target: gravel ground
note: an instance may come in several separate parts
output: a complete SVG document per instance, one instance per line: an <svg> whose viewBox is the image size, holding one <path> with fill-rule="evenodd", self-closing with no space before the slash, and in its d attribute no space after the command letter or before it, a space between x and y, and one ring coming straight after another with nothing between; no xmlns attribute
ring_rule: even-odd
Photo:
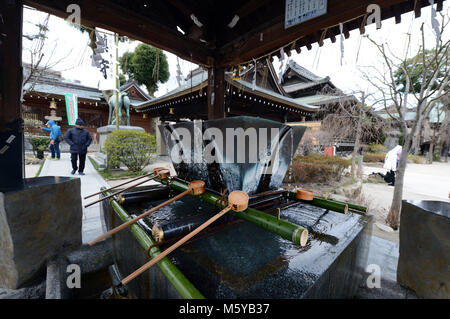
<svg viewBox="0 0 450 319"><path fill-rule="evenodd" d="M431 165L427 164L416 164L410 163L407 165L404 182L403 199L408 200L429 200L448 201L450 193L450 163L445 163L435 162ZM363 183L362 193L366 202L368 202L370 211L375 217L375 224L373 230L373 235L389 240L398 242L398 231L393 231L389 228L386 230L380 229L385 227L384 221L387 216L392 200L394 188L384 183L380 184L376 183ZM364 175L365 179L370 173L379 172L386 173L381 164L379 165L364 166Z"/></svg>

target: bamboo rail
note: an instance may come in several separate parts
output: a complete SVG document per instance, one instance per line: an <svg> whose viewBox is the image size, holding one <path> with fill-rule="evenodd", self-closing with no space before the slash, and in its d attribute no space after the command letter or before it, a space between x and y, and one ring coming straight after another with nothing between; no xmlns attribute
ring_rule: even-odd
<svg viewBox="0 0 450 319"><path fill-rule="evenodd" d="M305 228L281 219L279 221L276 217L252 208L248 208L243 212L230 211L230 214L254 224L262 228L280 236L285 239L289 240L296 244L303 246L306 245L308 238L308 230ZM205 190L205 194L199 195L200 199L220 209L224 209L227 205L226 201L223 201L221 197ZM188 188L187 184L177 180L160 179L156 177L156 180L171 187L173 189L182 192Z"/></svg>
<svg viewBox="0 0 450 319"><path fill-rule="evenodd" d="M245 192L239 191L231 192L228 198L228 205L222 211L215 215L191 232L178 241L156 257L145 264L122 280L122 284L126 285L132 280L141 274L163 258L178 248L207 227L215 221L224 215L228 212L232 210L239 212L245 211L248 206L248 202L249 198Z"/></svg>
<svg viewBox="0 0 450 319"><path fill-rule="evenodd" d="M131 225L135 223L139 220L172 203L181 198L189 194L195 195L199 195L203 193L205 188L205 183L202 181L194 181L189 184L188 189L181 193L166 201L143 213L128 221L105 233L88 243L91 246L106 238ZM105 199L110 197L112 196L106 196Z"/></svg>
<svg viewBox="0 0 450 319"><path fill-rule="evenodd" d="M135 181L145 177L147 177L155 174L152 172L147 174L146 174L133 179L120 184L106 189L104 191L100 191L92 194L85 197L83 198L86 199L87 199L96 195L98 195L102 193L106 192L124 185Z"/></svg>
<svg viewBox="0 0 450 319"><path fill-rule="evenodd" d="M365 207L347 203L338 201L325 199L320 197L314 197L312 201L304 201L315 206L327 209L346 214L348 211L359 214L363 215L367 212L367 208ZM288 198L299 201L296 197L296 192L287 191L282 195Z"/></svg>
<svg viewBox="0 0 450 319"><path fill-rule="evenodd" d="M168 258L162 258L157 264L159 268L181 297L185 299L206 299L201 293ZM158 256L161 252L156 244L151 237L144 231L140 225L136 223L130 226L130 230L139 243L145 251L148 251L151 258ZM128 214L116 200L110 199L111 206L120 219L124 222L131 220L131 218Z"/></svg>
<svg viewBox="0 0 450 319"><path fill-rule="evenodd" d="M152 174L154 175L154 176L138 183L130 186L114 193L99 199L84 206L86 208L109 198L117 195L134 188L142 184L152 180L159 176L160 177L164 178L170 175L170 171L166 169L160 168L155 168Z"/></svg>

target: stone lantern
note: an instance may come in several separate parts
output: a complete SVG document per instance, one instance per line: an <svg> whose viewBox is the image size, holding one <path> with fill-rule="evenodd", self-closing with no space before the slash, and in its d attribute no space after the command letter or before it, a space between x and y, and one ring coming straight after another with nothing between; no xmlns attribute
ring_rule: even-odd
<svg viewBox="0 0 450 319"><path fill-rule="evenodd" d="M60 117L56 116L57 105L56 101L52 100L51 102L50 100L50 107L49 105L50 111L50 116L45 116L44 118L47 120L52 120L56 122L58 121L62 121L62 117Z"/></svg>

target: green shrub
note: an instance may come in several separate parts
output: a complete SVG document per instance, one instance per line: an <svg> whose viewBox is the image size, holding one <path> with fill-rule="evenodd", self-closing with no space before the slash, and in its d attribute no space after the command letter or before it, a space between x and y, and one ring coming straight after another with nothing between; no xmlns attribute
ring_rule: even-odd
<svg viewBox="0 0 450 319"><path fill-rule="evenodd" d="M285 178L285 182L290 182L301 183L310 182L323 183L333 181L339 181L343 175L344 170L351 165L351 161L335 156L331 157L315 154L305 156L298 156L294 158L292 163ZM290 176L293 180L289 181Z"/></svg>
<svg viewBox="0 0 450 319"><path fill-rule="evenodd" d="M368 153L363 155L363 162L370 163L374 163L379 162L384 163L385 158L386 154L384 153Z"/></svg>
<svg viewBox="0 0 450 319"><path fill-rule="evenodd" d="M381 153L385 153L387 152L387 148L384 145L376 143L370 143L369 146L368 152L372 153L376 153L380 154Z"/></svg>
<svg viewBox="0 0 450 319"><path fill-rule="evenodd" d="M118 167L122 163L131 171L136 172L142 170L143 167L148 164L151 154L156 151L156 137L145 132L130 130L116 130L109 135L104 145L108 160L107 164L109 168Z"/></svg>
<svg viewBox="0 0 450 319"><path fill-rule="evenodd" d="M34 152L39 150L40 151L44 151L48 149L50 141L50 138L48 137L37 136L33 136L30 138L30 142L33 148L33 150Z"/></svg>

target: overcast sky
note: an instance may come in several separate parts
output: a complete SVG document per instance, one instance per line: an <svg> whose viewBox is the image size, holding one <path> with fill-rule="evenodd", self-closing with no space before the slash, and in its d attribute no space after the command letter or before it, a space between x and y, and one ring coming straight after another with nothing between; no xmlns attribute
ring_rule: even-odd
<svg viewBox="0 0 450 319"><path fill-rule="evenodd" d="M345 92L354 92L358 90L371 91L369 84L363 80L359 68L370 65L382 69L381 58L372 45L363 37L359 35L359 30L352 30L349 39L344 40L344 64L340 65L341 54L339 35L336 42L332 44L329 39L325 40L324 44L320 49L316 43L309 52L305 47L299 55L294 50L291 59L321 77L329 76L334 84ZM82 33L62 19L51 16L49 22L49 30L45 48L45 59L53 61L63 60L55 66L56 70L62 71L63 77L74 80L79 80L83 85L97 87L101 76L100 70L91 66L92 49L88 46L89 42L88 33ZM434 41L434 34L431 29L430 7L422 8L422 17L415 19L413 12L402 15L402 23L396 24L393 18L382 22L382 29L376 30L374 23L366 28L366 34L379 42L387 41L394 53L400 56L405 54L406 34L412 33L411 52L417 52L420 45L420 28L423 22L425 26L426 41L432 45ZM31 8L24 8L23 34L36 34L35 23L41 23L45 19L46 14ZM168 58L170 74L169 82L161 85L155 95L159 96L177 87L176 74L176 56L165 51ZM119 44L119 56L128 51L132 51L139 42L133 41ZM180 66L185 77L196 65L191 62L180 59ZM27 49L30 45L30 41L24 40L23 60L28 63L30 59ZM443 12L449 12L449 3L445 0ZM275 58L274 65L277 71L279 67L278 59ZM443 37L448 39L449 31Z"/></svg>

